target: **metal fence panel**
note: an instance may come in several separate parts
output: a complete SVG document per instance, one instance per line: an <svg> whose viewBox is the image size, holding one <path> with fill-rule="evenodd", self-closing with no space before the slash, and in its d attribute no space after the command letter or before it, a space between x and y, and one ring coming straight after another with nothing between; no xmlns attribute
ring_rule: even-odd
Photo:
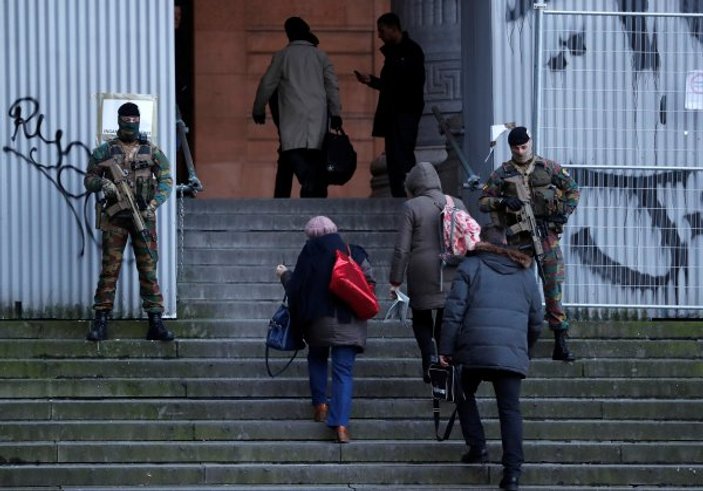
<svg viewBox="0 0 703 491"><path fill-rule="evenodd" d="M564 294L567 305L587 307L644 308L658 309L661 315L691 315L691 311L703 308L703 278L701 200L703 193L703 174L699 164L703 102L703 74L700 62L703 51L703 14L680 12L680 2L649 2L653 9L647 12L538 10L536 46L542 46L536 54L536 98L541 102L534 118L534 134L538 152L569 167L582 188L582 200L564 235L563 242L568 274Z"/></svg>
<svg viewBox="0 0 703 491"><path fill-rule="evenodd" d="M20 314L26 318L82 318L91 316L92 299L99 272L99 240L93 229L92 197L87 200L82 183L90 149L96 144L97 110L95 95L100 92L143 93L158 96L158 144L173 161L175 154L175 114L173 39L173 0L1 0L0 5L0 60L4 69L0 82L0 141L2 148L0 167L0 318L11 318ZM159 211L159 278L165 301L165 316L176 314L175 195ZM118 317L139 317L141 313L136 270L132 253L127 251L119 284L114 315Z"/></svg>

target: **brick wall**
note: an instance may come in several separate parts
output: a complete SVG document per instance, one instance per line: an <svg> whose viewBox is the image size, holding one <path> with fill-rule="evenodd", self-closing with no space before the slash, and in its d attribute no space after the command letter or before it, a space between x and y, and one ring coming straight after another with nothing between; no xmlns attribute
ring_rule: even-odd
<svg viewBox="0 0 703 491"><path fill-rule="evenodd" d="M282 25L287 17L296 15L305 19L320 40L320 48L327 52L335 68L340 84L345 130L352 140L358 153L359 165L355 176L346 186L330 186L330 197L365 197L370 195L370 179L369 164L383 149L382 140L369 136L378 93L357 82L353 74L353 69L378 73L382 62L375 26L375 19L390 8L390 0L194 0L195 57L195 88L196 168L206 190L198 196L205 198L272 197L278 146L277 133L269 116L265 126L255 125L251 119L251 109L259 79L266 69L273 53L286 45L287 41ZM293 196L298 197L298 187L295 181Z"/></svg>

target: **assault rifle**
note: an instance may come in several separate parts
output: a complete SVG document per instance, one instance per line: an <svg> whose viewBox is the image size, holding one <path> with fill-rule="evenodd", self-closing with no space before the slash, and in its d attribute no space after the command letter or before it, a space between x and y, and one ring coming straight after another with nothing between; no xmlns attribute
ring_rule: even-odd
<svg viewBox="0 0 703 491"><path fill-rule="evenodd" d="M504 180L514 184L517 192L517 197L522 201L523 205L519 210L513 212L517 218L517 223L507 228L508 235L514 235L522 232L526 232L530 234L535 254L539 276L544 281L543 265L544 251L542 244L542 240L546 237L546 230L536 219L532 208L530 192L521 175L518 175Z"/></svg>
<svg viewBox="0 0 703 491"><path fill-rule="evenodd" d="M152 259L155 260L154 254L148 246L151 238L151 234L146 226L126 178L126 173L117 162L114 158L108 163L105 163L112 180L117 189L117 198L115 203L105 208L108 217L111 217L122 211L129 210L135 228L147 246L147 250Z"/></svg>

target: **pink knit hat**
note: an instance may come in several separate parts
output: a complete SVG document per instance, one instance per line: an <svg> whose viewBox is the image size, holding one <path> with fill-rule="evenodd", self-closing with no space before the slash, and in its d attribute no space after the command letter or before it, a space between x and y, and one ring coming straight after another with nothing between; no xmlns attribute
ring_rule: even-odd
<svg viewBox="0 0 703 491"><path fill-rule="evenodd" d="M308 221L304 229L305 234L310 238L318 237L337 232L337 227L332 220L325 216L315 216Z"/></svg>

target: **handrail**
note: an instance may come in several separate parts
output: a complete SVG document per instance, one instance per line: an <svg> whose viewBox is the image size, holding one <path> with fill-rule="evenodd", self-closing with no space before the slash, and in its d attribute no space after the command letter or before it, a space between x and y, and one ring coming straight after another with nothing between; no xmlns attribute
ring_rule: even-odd
<svg viewBox="0 0 703 491"><path fill-rule="evenodd" d="M199 192L203 190L203 186L196 173L187 137L188 128L180 116L180 111L177 106L177 118L176 125L177 133L180 143L180 148L182 149L188 177L186 184L177 184L176 189L180 196L187 195L194 197Z"/></svg>
<svg viewBox="0 0 703 491"><path fill-rule="evenodd" d="M455 152L464 170L467 177L466 183L464 183L463 187L473 190L479 189L480 183L480 176L477 175L470 166L467 159L453 134L451 129L440 112L437 106L433 106L432 111L438 122L441 134L444 134Z"/></svg>

